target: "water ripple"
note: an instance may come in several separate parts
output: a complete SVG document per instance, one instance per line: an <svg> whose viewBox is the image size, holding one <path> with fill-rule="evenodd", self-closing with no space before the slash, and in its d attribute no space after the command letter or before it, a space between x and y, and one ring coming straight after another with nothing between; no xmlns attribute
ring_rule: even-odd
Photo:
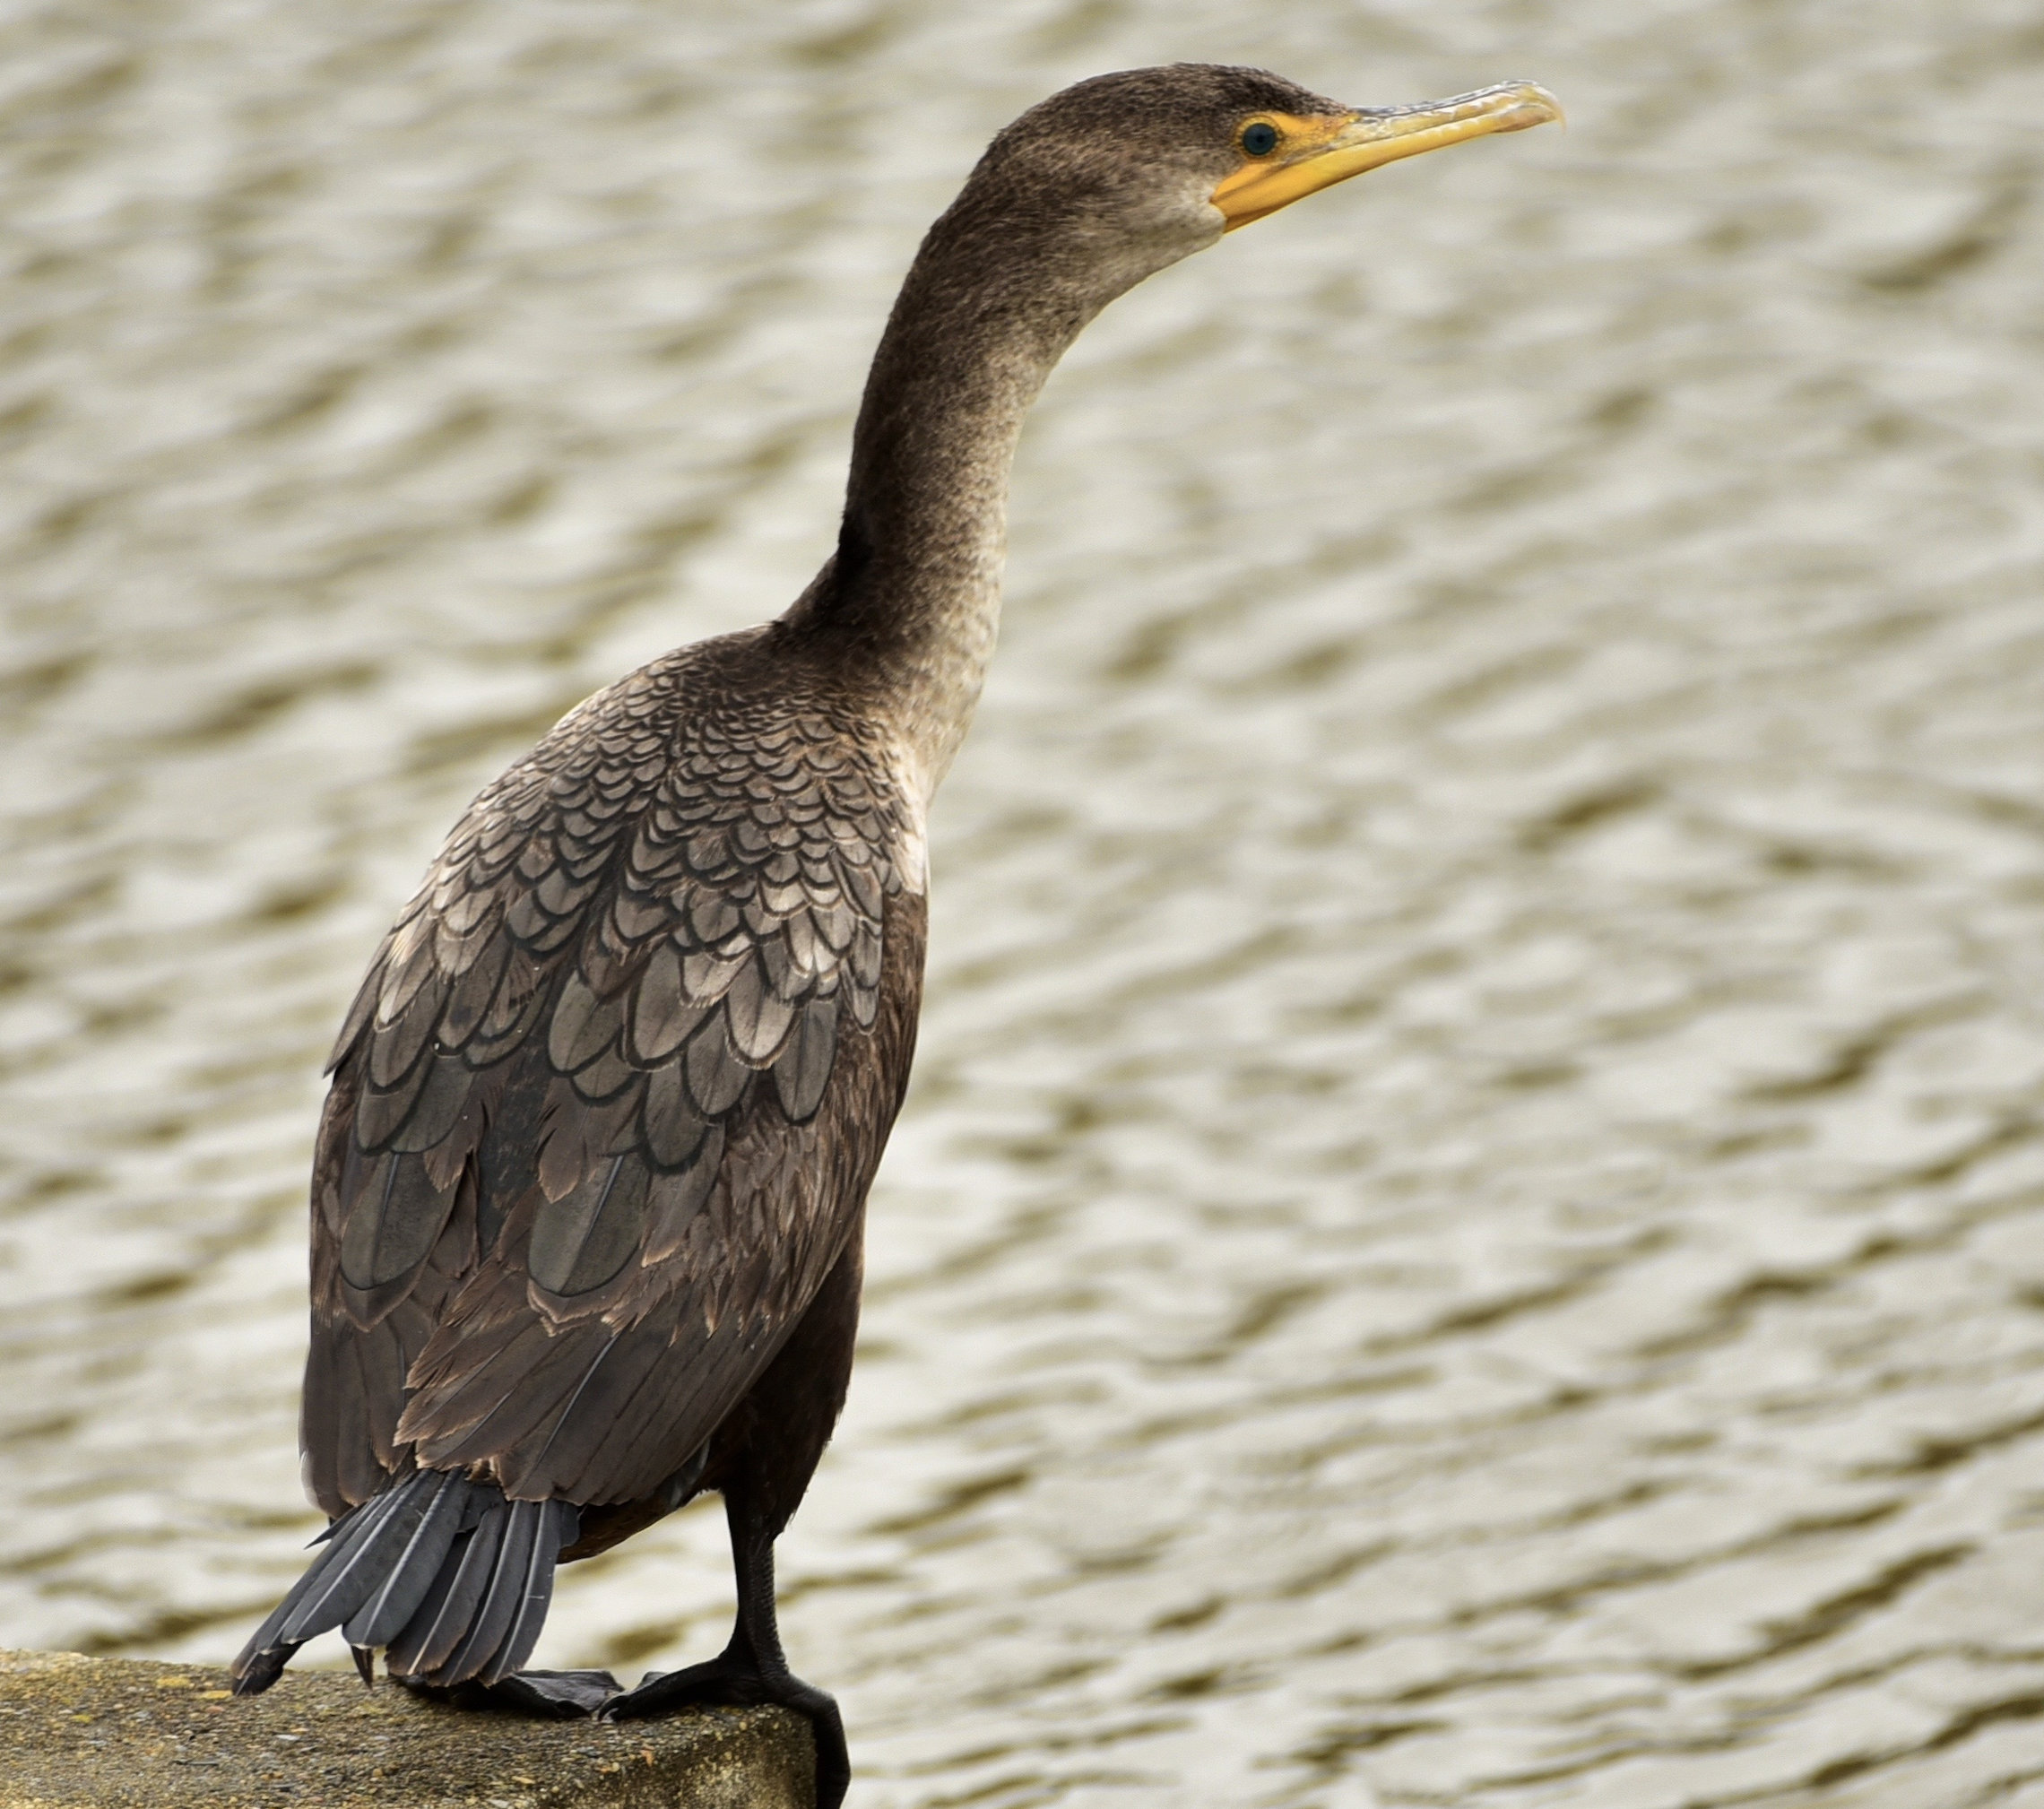
<svg viewBox="0 0 2044 1809"><path fill-rule="evenodd" d="M865 1342L848 1420L782 1554L790 1648L845 1701L865 1805L1466 1805L1466 1809L1890 1808L2042 1803L2044 1427L2044 835L2033 130L2044 39L2019 0L1868 4L1517 7L811 4L769 10L398 4L368 13L201 4L19 11L0 27L0 164L11 201L0 328L0 565L4 567L0 1199L0 1633L9 1643L220 1659L298 1566L303 1180L325 1046L369 948L464 799L585 691L667 645L778 610L827 552L861 369L907 254L992 129L1044 91L1094 70L1182 56L1259 62L1369 101L1535 74L1569 100L1573 127L1387 170L1172 272L1106 315L1052 384L1018 461L1006 645L936 825L932 970L917 1082L876 1197ZM710 1508L565 1573L542 1660L663 1666L712 1649L728 1608L721 1520Z"/></svg>

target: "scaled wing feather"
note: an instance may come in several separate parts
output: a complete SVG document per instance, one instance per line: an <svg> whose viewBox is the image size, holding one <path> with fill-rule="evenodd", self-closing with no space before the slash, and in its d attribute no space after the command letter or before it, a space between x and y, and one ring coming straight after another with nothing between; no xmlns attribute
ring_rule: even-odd
<svg viewBox="0 0 2044 1809"><path fill-rule="evenodd" d="M680 1469L758 1373L812 1297L853 1224L905 1083L921 968L922 901L902 883L911 811L858 713L756 683L767 630L684 649L586 703L472 805L377 957L343 1027L315 1174L314 1330L304 1427L309 1486L330 1514L346 1511L411 1463L498 1481L514 1499L640 1500Z"/></svg>

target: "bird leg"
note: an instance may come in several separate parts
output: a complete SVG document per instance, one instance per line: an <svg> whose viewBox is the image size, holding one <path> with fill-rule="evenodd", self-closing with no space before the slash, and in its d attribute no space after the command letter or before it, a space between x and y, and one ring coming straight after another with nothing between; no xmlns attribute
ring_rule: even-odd
<svg viewBox="0 0 2044 1809"><path fill-rule="evenodd" d="M838 1809L849 1783L850 1768L842 1720L836 1702L827 1692L794 1676L789 1669L777 1631L772 1536L754 1523L739 1497L726 1495L727 1516L732 1538L739 1604L731 1639L719 1657L674 1672L648 1674L637 1688L611 1699L598 1711L600 1718L613 1721L664 1715L689 1705L780 1705L800 1711L811 1721L816 1752L816 1809Z"/></svg>

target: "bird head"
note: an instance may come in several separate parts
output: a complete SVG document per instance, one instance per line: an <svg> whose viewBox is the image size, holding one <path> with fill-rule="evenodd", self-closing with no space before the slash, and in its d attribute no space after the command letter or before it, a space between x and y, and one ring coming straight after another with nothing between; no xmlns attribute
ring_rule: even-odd
<svg viewBox="0 0 2044 1809"><path fill-rule="evenodd" d="M1559 104L1538 84L1513 82L1437 101L1390 108L1349 108L1264 71L1217 65L1178 65L1108 74L1070 86L1026 112L994 139L954 208L955 226L984 230L989 253L1026 245L1099 290L1096 304L1219 238L1316 191L1391 161L1478 136L1520 130L1563 117Z"/></svg>

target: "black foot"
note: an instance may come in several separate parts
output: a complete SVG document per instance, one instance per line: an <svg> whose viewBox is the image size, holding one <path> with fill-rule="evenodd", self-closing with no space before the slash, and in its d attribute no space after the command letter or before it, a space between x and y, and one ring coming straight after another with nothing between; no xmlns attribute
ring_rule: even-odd
<svg viewBox="0 0 2044 1809"><path fill-rule="evenodd" d="M599 1719L616 1721L663 1716L693 1705L782 1705L803 1714L811 1721L817 1761L816 1809L838 1809L849 1784L850 1768L841 1715L833 1697L784 1671L777 1675L764 1675L749 1666L733 1662L728 1655L678 1671L647 1675L637 1688L613 1697L600 1709Z"/></svg>
<svg viewBox="0 0 2044 1809"><path fill-rule="evenodd" d="M567 1672L533 1671L519 1672L492 1685L471 1681L447 1689L402 1675L396 1680L412 1691L466 1709L493 1709L543 1718L568 1719L591 1718L610 1701L619 1698L620 1685L609 1671L585 1670Z"/></svg>

